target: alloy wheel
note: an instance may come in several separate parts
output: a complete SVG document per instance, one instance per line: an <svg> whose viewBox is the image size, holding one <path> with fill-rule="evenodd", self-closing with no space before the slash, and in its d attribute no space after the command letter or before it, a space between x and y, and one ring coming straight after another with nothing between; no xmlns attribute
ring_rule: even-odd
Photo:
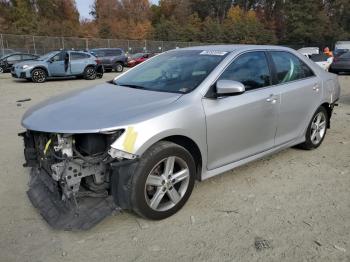
<svg viewBox="0 0 350 262"><path fill-rule="evenodd" d="M123 70L123 66L122 65L118 63L116 66L116 72L122 72Z"/></svg>
<svg viewBox="0 0 350 262"><path fill-rule="evenodd" d="M2 66L0 66L0 74L4 72L4 70Z"/></svg>
<svg viewBox="0 0 350 262"><path fill-rule="evenodd" d="M46 78L46 74L45 71L38 69L40 70L34 70L32 74L32 78L34 82L36 82L40 83L44 82Z"/></svg>
<svg viewBox="0 0 350 262"><path fill-rule="evenodd" d="M155 165L147 177L144 192L147 204L151 208L156 211L165 211L170 209L174 207L184 196L188 188L190 177L190 172L188 166L184 160L175 156L171 156L162 160Z"/></svg>
<svg viewBox="0 0 350 262"><path fill-rule="evenodd" d="M312 122L311 127L311 137L310 139L311 141L314 145L318 145L322 140L325 134L326 130L326 124L327 122L325 114L322 111L315 115L315 116Z"/></svg>
<svg viewBox="0 0 350 262"><path fill-rule="evenodd" d="M95 69L90 67L90 68L87 69L86 73L87 79L95 79L96 77L96 73Z"/></svg>

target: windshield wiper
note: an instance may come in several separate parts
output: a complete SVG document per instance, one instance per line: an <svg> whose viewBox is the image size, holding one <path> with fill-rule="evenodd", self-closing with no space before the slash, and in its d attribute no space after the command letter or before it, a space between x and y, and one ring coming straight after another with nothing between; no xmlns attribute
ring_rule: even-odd
<svg viewBox="0 0 350 262"><path fill-rule="evenodd" d="M138 89L147 89L145 87L137 85L131 84L122 84L114 83L117 85L127 87Z"/></svg>

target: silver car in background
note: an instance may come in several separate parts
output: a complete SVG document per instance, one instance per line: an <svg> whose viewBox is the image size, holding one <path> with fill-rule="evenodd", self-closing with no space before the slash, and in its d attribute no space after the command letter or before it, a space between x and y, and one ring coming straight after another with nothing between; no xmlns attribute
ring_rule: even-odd
<svg viewBox="0 0 350 262"><path fill-rule="evenodd" d="M296 145L305 149L315 149L321 144L329 127L333 108L340 95L340 87L336 75L326 72L300 53L286 47L270 46L225 45L194 47L170 51L156 56L115 78L112 82L53 98L30 109L23 117L22 124L26 131L20 135L24 136L26 166L31 167L31 180L27 196L51 226L62 229L90 228L110 213L117 207L130 210L148 219L164 219L176 213L189 198L196 180L200 181L212 177L259 158Z"/></svg>

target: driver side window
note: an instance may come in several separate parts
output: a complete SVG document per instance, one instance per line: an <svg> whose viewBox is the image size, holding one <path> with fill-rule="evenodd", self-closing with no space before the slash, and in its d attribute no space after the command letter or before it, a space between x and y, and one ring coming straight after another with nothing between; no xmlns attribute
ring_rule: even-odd
<svg viewBox="0 0 350 262"><path fill-rule="evenodd" d="M62 51L61 53L56 54L55 56L51 58L51 61L54 62L63 61L64 60L64 56Z"/></svg>
<svg viewBox="0 0 350 262"><path fill-rule="evenodd" d="M251 52L241 55L233 61L223 73L218 80L232 80L240 82L245 86L246 91L252 90L264 87L271 85L270 84L271 77L267 60L264 52L260 51Z"/></svg>

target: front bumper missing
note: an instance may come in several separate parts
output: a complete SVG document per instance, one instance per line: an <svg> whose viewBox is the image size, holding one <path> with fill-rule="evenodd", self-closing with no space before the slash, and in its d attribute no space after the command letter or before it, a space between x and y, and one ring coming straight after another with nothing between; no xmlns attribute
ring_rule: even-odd
<svg viewBox="0 0 350 262"><path fill-rule="evenodd" d="M51 227L61 230L86 230L91 228L97 224L106 217L110 215L115 211L119 211L120 210L115 204L112 196L100 198L86 197L78 197L75 202L72 200L63 201L60 197L59 189L52 179L47 175L45 171L33 168L30 175L29 189L27 192L28 197L35 208L37 208L44 219Z"/></svg>

